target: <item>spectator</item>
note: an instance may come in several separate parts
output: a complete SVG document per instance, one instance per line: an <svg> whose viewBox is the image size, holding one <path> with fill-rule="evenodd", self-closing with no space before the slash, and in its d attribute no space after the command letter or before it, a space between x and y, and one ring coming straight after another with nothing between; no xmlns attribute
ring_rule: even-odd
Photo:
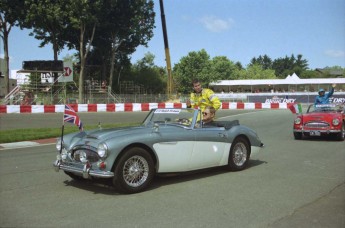
<svg viewBox="0 0 345 228"><path fill-rule="evenodd" d="M107 85L107 81L105 80L103 80L101 85L102 89L104 89L105 90Z"/></svg>

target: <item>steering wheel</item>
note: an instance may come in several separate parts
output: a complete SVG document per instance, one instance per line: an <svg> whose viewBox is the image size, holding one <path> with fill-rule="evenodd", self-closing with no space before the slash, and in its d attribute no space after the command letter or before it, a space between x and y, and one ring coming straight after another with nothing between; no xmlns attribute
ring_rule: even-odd
<svg viewBox="0 0 345 228"><path fill-rule="evenodd" d="M186 125L190 125L191 123L191 121L187 118L179 118L181 119L177 119L177 123L178 122L181 124Z"/></svg>

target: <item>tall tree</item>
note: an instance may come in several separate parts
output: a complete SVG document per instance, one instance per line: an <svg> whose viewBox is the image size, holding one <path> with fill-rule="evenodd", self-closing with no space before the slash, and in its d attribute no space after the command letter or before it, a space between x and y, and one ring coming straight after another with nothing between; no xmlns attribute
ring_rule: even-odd
<svg viewBox="0 0 345 228"><path fill-rule="evenodd" d="M176 84L175 88L178 88L178 92L184 93L188 93L191 88L191 84L193 79L198 79L203 82L204 86L208 86L209 83L214 81L210 78L211 70L210 72L211 67L210 58L209 54L203 49L197 52L189 52L187 56L181 58L179 63L175 64L173 70L175 78L175 82Z"/></svg>
<svg viewBox="0 0 345 228"><path fill-rule="evenodd" d="M253 57L250 63L250 65L258 64L262 66L262 69L266 70L267 69L271 69L272 67L272 61L270 57L266 55L262 56L261 55L257 58Z"/></svg>
<svg viewBox="0 0 345 228"><path fill-rule="evenodd" d="M6 68L5 73L4 71L5 94L8 94L10 92L9 89L9 35L12 28L16 24L17 20L23 16L24 15L23 6L23 1L19 0L0 0L0 37L3 41L4 49L4 57Z"/></svg>
<svg viewBox="0 0 345 228"><path fill-rule="evenodd" d="M102 0L80 0L76 1L72 0L69 0L69 3L67 7L68 17L68 21L70 22L67 27L68 35L65 39L68 39L68 47L73 48L79 51L80 64L79 85L79 102L83 102L84 92L84 85L85 71L86 61L89 53L92 47L96 28L99 23L98 17L100 13L102 2Z"/></svg>
<svg viewBox="0 0 345 228"><path fill-rule="evenodd" d="M63 49L66 43L64 39L67 20L67 11L66 7L70 2L67 0L52 1L50 0L26 0L25 3L26 15L25 19L20 21L21 27L32 29L29 35L32 36L41 41L39 47L43 47L48 44L52 44L53 54L53 60L57 62L59 52ZM58 77L58 73L55 72L53 75L53 92L57 97L57 94L55 94L57 81Z"/></svg>
<svg viewBox="0 0 345 228"><path fill-rule="evenodd" d="M239 78L242 79L276 79L275 72L274 70L270 69L264 69L261 64L255 64L247 67L246 71L245 78Z"/></svg>
<svg viewBox="0 0 345 228"><path fill-rule="evenodd" d="M302 72L308 69L308 64L307 60L303 59L302 60L302 55L297 55L297 60L293 54L290 57L286 56L283 58L279 58L274 60L272 65L272 69L274 69L276 74L278 78L285 78L285 77L294 73L298 74L302 74Z"/></svg>
<svg viewBox="0 0 345 228"><path fill-rule="evenodd" d="M236 71L237 67L235 64L226 57L224 56L217 56L213 58L210 63L211 68L211 72L210 76L212 77L209 79L215 81L220 80L225 80L234 79L235 77L234 75Z"/></svg>
<svg viewBox="0 0 345 228"><path fill-rule="evenodd" d="M110 43L111 50L109 84L112 89L116 57L116 56L129 55L135 51L137 46L142 45L146 46L148 42L153 36L155 12L153 11L154 5L152 0L144 0L140 1L136 0L109 0L103 2L102 8L100 28L102 31L102 36L96 37L106 40ZM117 52L121 52L121 55L117 55Z"/></svg>
<svg viewBox="0 0 345 228"><path fill-rule="evenodd" d="M134 64L132 68L133 70L134 79L136 83L141 85L145 88L148 93L161 93L165 91L166 87L167 77L164 77L167 75L160 73L165 71L163 67L158 67L154 64L154 60L155 56L151 53L146 53L144 57L140 60L139 60Z"/></svg>
<svg viewBox="0 0 345 228"><path fill-rule="evenodd" d="M53 58L55 61L58 60L58 56L59 52L63 49L66 43L64 39L64 32L66 28L67 19L67 11L66 7L70 2L66 0L53 1L49 0L26 0L25 3L26 12L26 16L25 20L20 23L22 27L28 28L32 28L32 31L29 35L33 36L41 42L39 47L43 47L48 44L52 44L53 52Z"/></svg>

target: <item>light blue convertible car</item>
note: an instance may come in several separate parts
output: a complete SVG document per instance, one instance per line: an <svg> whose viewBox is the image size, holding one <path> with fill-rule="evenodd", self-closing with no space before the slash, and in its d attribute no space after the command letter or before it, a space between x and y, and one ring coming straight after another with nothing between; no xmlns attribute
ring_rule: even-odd
<svg viewBox="0 0 345 228"><path fill-rule="evenodd" d="M263 144L256 133L252 129L239 124L239 120L231 121L215 121L213 126L203 126L201 120L201 111L196 109L180 108L169 108L165 109L157 108L150 111L141 125L134 127L107 129L98 129L65 135L62 142L58 139L56 145L58 153L54 166L56 171L62 170L73 179L95 179L106 178L110 179L118 191L125 193L136 193L145 190L150 184L156 174L184 172L220 166L224 166L234 171L246 169L251 154L260 150Z"/></svg>

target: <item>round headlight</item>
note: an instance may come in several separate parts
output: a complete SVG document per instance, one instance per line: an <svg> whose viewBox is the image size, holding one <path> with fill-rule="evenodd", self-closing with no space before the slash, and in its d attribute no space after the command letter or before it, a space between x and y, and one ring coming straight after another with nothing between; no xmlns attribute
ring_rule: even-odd
<svg viewBox="0 0 345 228"><path fill-rule="evenodd" d="M108 148L106 144L104 143L102 143L98 145L97 151L98 155L102 158L105 158L107 156Z"/></svg>
<svg viewBox="0 0 345 228"><path fill-rule="evenodd" d="M300 124L301 122L301 117L300 119L299 117L295 119L294 123L296 124Z"/></svg>
<svg viewBox="0 0 345 228"><path fill-rule="evenodd" d="M340 122L339 119L333 119L332 122L333 125L335 126L339 125Z"/></svg>

